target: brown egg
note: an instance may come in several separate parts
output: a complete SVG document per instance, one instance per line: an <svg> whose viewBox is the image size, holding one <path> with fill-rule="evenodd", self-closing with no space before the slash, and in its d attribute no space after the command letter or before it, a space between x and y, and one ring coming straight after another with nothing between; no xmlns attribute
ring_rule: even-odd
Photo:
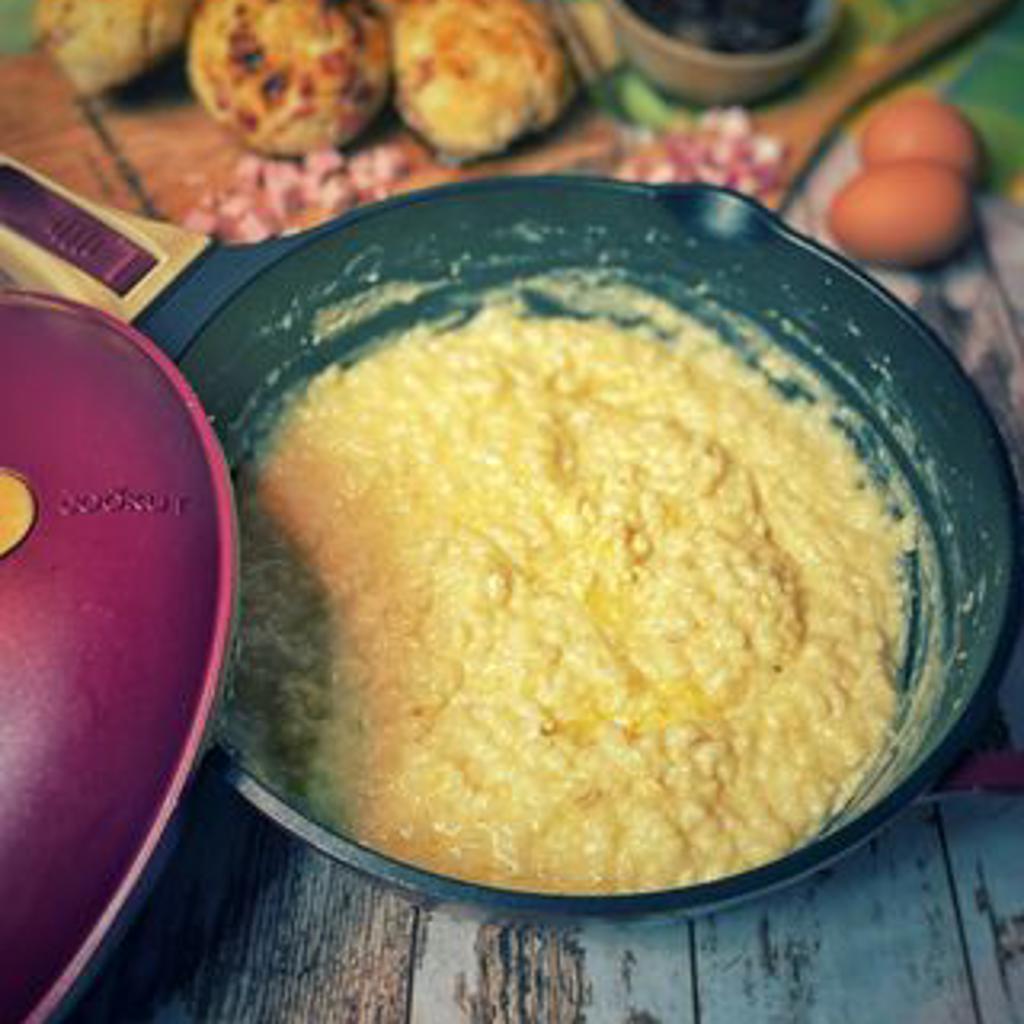
<svg viewBox="0 0 1024 1024"><path fill-rule="evenodd" d="M956 108L927 95L914 95L896 99L879 107L870 117L860 138L861 155L865 164L870 167L912 160L927 160L947 166L971 181L977 176L980 162L979 146L972 127Z"/></svg>
<svg viewBox="0 0 1024 1024"><path fill-rule="evenodd" d="M833 234L844 250L862 260L912 267L933 263L950 255L968 236L972 222L970 191L963 178L947 167L931 162L913 161L866 169L852 180L837 195L830 206L829 223Z"/></svg>

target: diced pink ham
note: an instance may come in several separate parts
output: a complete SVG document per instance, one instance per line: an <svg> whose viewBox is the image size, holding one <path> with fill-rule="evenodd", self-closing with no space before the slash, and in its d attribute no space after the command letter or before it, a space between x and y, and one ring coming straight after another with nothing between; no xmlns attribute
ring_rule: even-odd
<svg viewBox="0 0 1024 1024"><path fill-rule="evenodd" d="M290 215L299 211L303 205L302 198L303 175L296 165L283 161L276 161L267 165L264 171L263 196L265 204L273 219L283 225Z"/></svg>
<svg viewBox="0 0 1024 1024"><path fill-rule="evenodd" d="M255 154L247 154L239 159L234 169L234 178L237 185L243 188L255 188L259 186L262 180L265 161Z"/></svg>
<svg viewBox="0 0 1024 1024"><path fill-rule="evenodd" d="M288 160L282 159L278 160L269 160L265 162L264 173L264 185L276 183L283 187L296 186L302 179L303 171L299 164Z"/></svg>
<svg viewBox="0 0 1024 1024"><path fill-rule="evenodd" d="M343 212L355 204L357 200L357 193L351 182L342 176L333 176L321 187L318 198L320 205L325 209L335 213Z"/></svg>
<svg viewBox="0 0 1024 1024"><path fill-rule="evenodd" d="M653 183L694 181L727 186L757 197L763 197L780 184L786 149L778 139L758 133L750 116L743 108L734 107L708 110L690 127L665 133L658 141L658 156L649 151L625 157L615 173L625 179Z"/></svg>
<svg viewBox="0 0 1024 1024"><path fill-rule="evenodd" d="M394 194L413 169L407 150L399 143L389 142L365 149L348 158L331 148L309 152L300 162L242 155L226 188L202 195L184 220L185 225L228 241L254 241L311 226L361 203L382 199ZM759 133L749 114L740 107L710 109L691 126L663 134L654 147L644 148L624 158L614 173L623 179L650 183L703 182L724 185L761 198L780 186L786 151L780 140Z"/></svg>
<svg viewBox="0 0 1024 1024"><path fill-rule="evenodd" d="M229 220L235 220L241 218L251 209L252 201L251 195L240 192L230 192L218 205L217 209L219 217Z"/></svg>
<svg viewBox="0 0 1024 1024"><path fill-rule="evenodd" d="M212 211L202 210L197 207L190 211L183 219L183 227L191 231L209 235L215 233L218 226L217 214Z"/></svg>
<svg viewBox="0 0 1024 1024"><path fill-rule="evenodd" d="M364 151L351 158L348 165L348 171L351 182L357 191L361 193L369 190L377 183L377 177L372 156L369 151Z"/></svg>
<svg viewBox="0 0 1024 1024"><path fill-rule="evenodd" d="M393 193L399 182L413 169L401 145L387 143L362 151L350 160L333 149L313 150L299 162L264 158L251 154L242 155L234 168L230 184L223 190L203 194L185 218L186 224L227 241L254 241L310 226L348 209L359 202L383 198Z"/></svg>
<svg viewBox="0 0 1024 1024"><path fill-rule="evenodd" d="M345 164L345 158L335 149L319 149L306 154L303 160L303 168L306 173L306 183L312 178L318 181L342 169Z"/></svg>
<svg viewBox="0 0 1024 1024"><path fill-rule="evenodd" d="M261 218L253 211L249 211L234 225L232 241L253 243L267 239L273 234L271 225Z"/></svg>
<svg viewBox="0 0 1024 1024"><path fill-rule="evenodd" d="M384 183L393 183L400 179L409 169L408 162L403 151L396 145L383 145L372 151L371 161L373 170L379 182Z"/></svg>

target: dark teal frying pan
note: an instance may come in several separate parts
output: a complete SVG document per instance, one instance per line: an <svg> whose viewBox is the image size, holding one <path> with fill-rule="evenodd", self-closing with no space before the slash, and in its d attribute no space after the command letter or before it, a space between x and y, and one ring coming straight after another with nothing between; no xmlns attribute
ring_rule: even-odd
<svg viewBox="0 0 1024 1024"><path fill-rule="evenodd" d="M18 168L0 170L1 241L9 251L14 232L22 238L15 270L36 286L56 287L128 318L176 360L207 409L231 465L243 461L274 405L288 388L334 361L351 359L376 339L421 321L465 315L487 290L542 274L581 271L638 286L717 325L729 342L747 351L755 334L785 349L826 381L850 414L843 423L881 486L901 491L925 519L929 545L908 558L909 620L897 737L866 786L811 843L764 867L710 883L663 891L598 897L543 895L470 884L397 862L317 823L282 781L258 767L231 724L231 701L221 718L216 759L233 785L275 822L337 859L432 902L474 902L501 913L614 915L707 909L793 880L846 852L870 835L948 772L987 713L1018 636L1021 576L1016 489L1004 445L979 396L940 341L914 314L846 261L795 233L759 205L728 191L701 186L651 187L580 178L497 180L424 192L364 208L311 232L247 248L224 248L96 210L90 223ZM325 310L361 310L333 332L325 327ZM55 277L46 250L84 269ZM794 401L807 400L790 381L775 382ZM1019 763L1007 760L1004 782L1019 781ZM563 311L537 297L536 315Z"/></svg>

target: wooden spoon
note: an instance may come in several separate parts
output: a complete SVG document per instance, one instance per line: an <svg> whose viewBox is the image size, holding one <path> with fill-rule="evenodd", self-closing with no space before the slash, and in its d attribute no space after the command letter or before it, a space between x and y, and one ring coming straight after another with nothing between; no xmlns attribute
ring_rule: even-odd
<svg viewBox="0 0 1024 1024"><path fill-rule="evenodd" d="M865 49L825 86L791 101L758 113L756 119L757 129L779 139L786 147L787 156L781 186L767 201L767 205L779 208L784 206L825 141L846 113L871 94L926 58L934 55L1009 5L1010 0L971 0L957 4L884 44Z"/></svg>

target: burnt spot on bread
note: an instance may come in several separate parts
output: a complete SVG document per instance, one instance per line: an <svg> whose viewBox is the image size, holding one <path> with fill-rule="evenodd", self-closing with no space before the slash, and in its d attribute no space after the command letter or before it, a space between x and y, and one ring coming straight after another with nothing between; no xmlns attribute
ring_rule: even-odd
<svg viewBox="0 0 1024 1024"><path fill-rule="evenodd" d="M232 31L228 41L228 49L230 60L237 66L248 72L256 71L263 67L265 56L264 51L260 42L248 28L243 27Z"/></svg>
<svg viewBox="0 0 1024 1024"><path fill-rule="evenodd" d="M236 119L241 128L246 132L251 132L255 131L259 124L259 118L255 113L246 108L239 108L236 113Z"/></svg>
<svg viewBox="0 0 1024 1024"><path fill-rule="evenodd" d="M322 54L319 58L319 65L325 74L332 77L347 77L351 72L351 62L344 52L335 50Z"/></svg>
<svg viewBox="0 0 1024 1024"><path fill-rule="evenodd" d="M362 39L362 27L359 21L359 13L353 14L351 0L320 0L321 9L327 17L335 22L344 21L348 27L349 33L355 46L360 47Z"/></svg>
<svg viewBox="0 0 1024 1024"><path fill-rule="evenodd" d="M343 135L349 135L353 134L357 131L362 122L362 116L358 111L352 110L345 110L340 113L335 121L338 131Z"/></svg>
<svg viewBox="0 0 1024 1024"><path fill-rule="evenodd" d="M359 50L363 49L366 44L366 34L362 20L363 15L358 12L354 13L349 9L343 9L342 13L348 25L353 47Z"/></svg>
<svg viewBox="0 0 1024 1024"><path fill-rule="evenodd" d="M289 75L287 71L276 71L267 76L262 82L261 91L268 106L273 106L280 102L287 91L289 80Z"/></svg>
<svg viewBox="0 0 1024 1024"><path fill-rule="evenodd" d="M346 90L353 104L358 107L369 106L374 102L377 94L373 84L364 78L360 77L353 82L349 86Z"/></svg>

